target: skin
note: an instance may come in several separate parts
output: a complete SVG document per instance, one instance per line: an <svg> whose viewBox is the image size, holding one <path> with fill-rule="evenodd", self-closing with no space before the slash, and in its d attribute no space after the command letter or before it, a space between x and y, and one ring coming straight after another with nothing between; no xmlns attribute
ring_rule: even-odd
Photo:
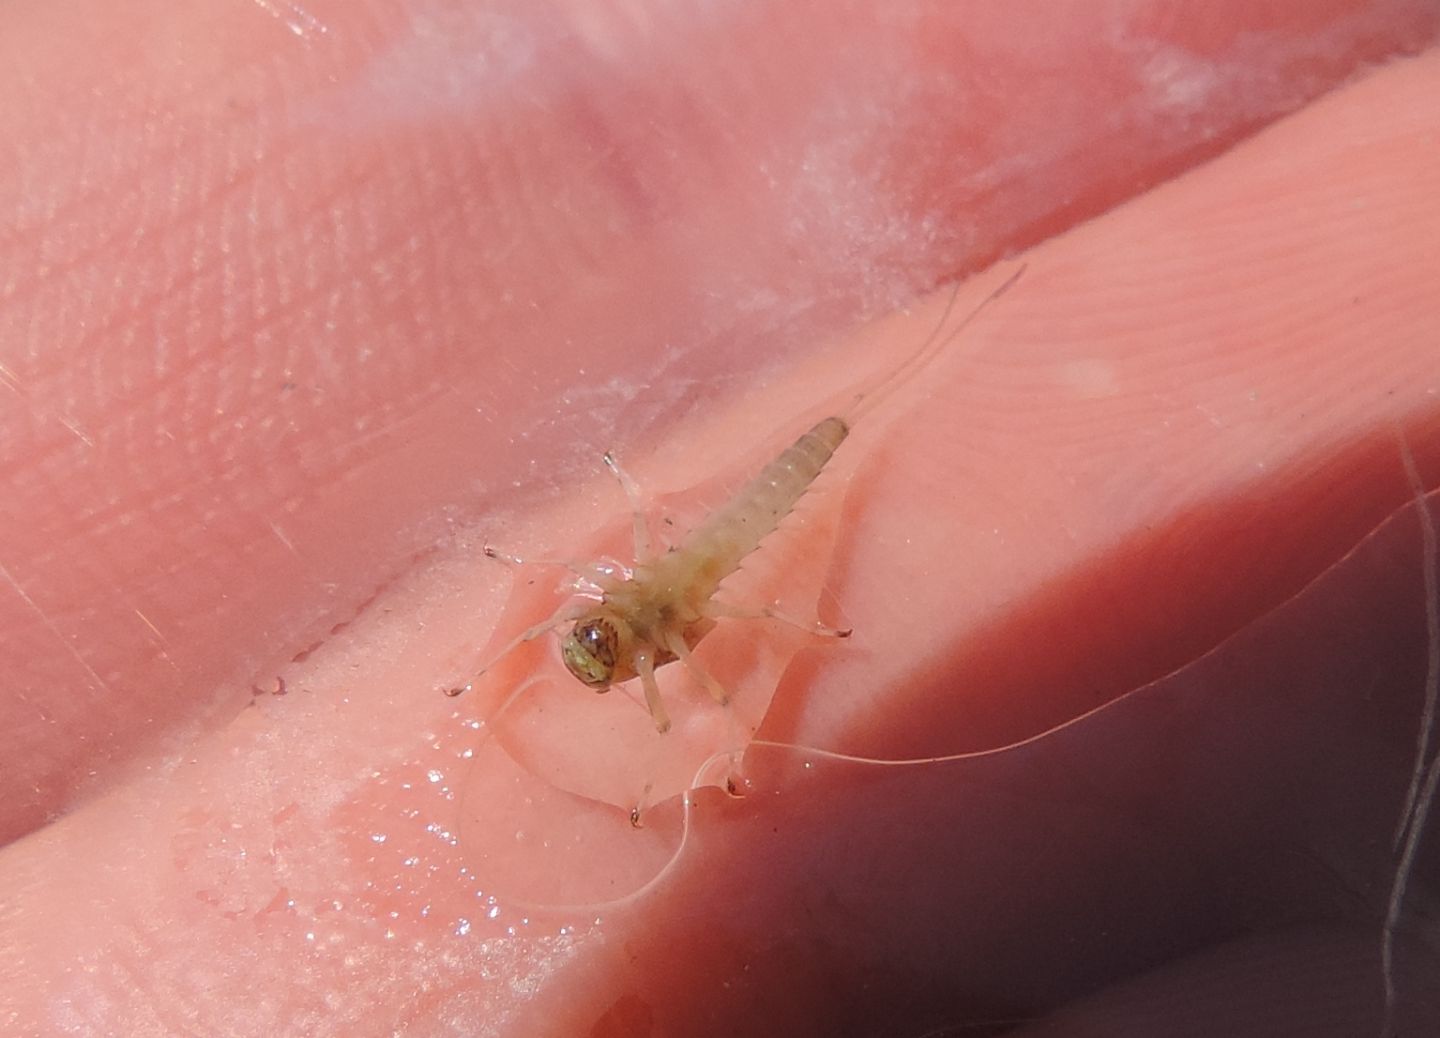
<svg viewBox="0 0 1440 1038"><path fill-rule="evenodd" d="M952 25L926 7L877 25L869 8L759 8L751 21L627 20L456 5L246 3L176 15L171 5L12 4L2 47L5 225L0 231L0 457L8 493L0 517L1 730L0 1019L6 1034L513 1034L972 1033L996 1020L1037 1033L1150 1033L1179 1006L1196 1033L1379 1033L1384 1014L1380 938L1428 679L1422 501L1440 482L1440 382L1435 362L1440 63L1434 50L1355 74L1435 38L1434 8L1400 2L1213 10L1194 26L1122 3L1044 25L982 11ZM945 282L1025 248L1028 273L964 338L867 417L745 590L856 631L841 647L738 621L707 637L708 661L767 744L745 763L743 801L702 790L683 830L679 803L659 800L638 834L623 807L647 774L680 784L735 729L698 695L673 690L678 734L653 761L654 725L626 699L547 690L504 737L481 743L473 722L551 659L537 642L467 701L441 696L555 596L481 556L480 545L582 557L623 547L629 518L598 457L616 446L638 482L683 521L915 347L946 306ZM1435 1026L1434 840L1418 843L1393 949L1396 1020L1420 1034ZM782 748L790 745L877 759L957 758L890 768Z"/></svg>

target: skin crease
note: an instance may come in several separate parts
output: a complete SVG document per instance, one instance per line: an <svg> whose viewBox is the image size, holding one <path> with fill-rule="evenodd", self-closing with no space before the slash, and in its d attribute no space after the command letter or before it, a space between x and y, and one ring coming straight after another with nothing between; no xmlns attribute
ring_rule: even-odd
<svg viewBox="0 0 1440 1038"><path fill-rule="evenodd" d="M1404 431L1422 492L1440 485L1435 293L1439 61L1423 52L1302 105L1364 64L1424 48L1436 18L1422 3L1247 6L1182 25L1141 5L1098 6L1077 22L982 11L952 23L921 4L877 25L867 8L758 10L749 21L695 23L639 8L624 22L569 8L242 3L178 17L168 7L16 6L4 40L5 212L0 357L5 758L0 893L0 1026L7 1034L932 1033L1149 1033L1179 1010L1192 1033L1380 1033L1380 931L1426 677L1423 539L1394 431ZM615 445L642 486L692 510L740 479L868 375L885 371L937 321L948 291L873 327L860 320L1032 244L1022 282L916 381L869 417L796 519L834 534L784 538L756 593L805 572L795 605L857 630L845 646L793 644L752 676L714 649L722 679L775 690L762 738L896 760L1005 746L1116 700L1118 706L1018 753L890 770L766 749L747 765L745 801L699 793L680 861L632 902L583 912L529 911L518 898L595 901L642 887L678 845L678 804L659 805L640 834L492 753L472 762L480 704L437 694L479 662L494 629L522 625L510 573L479 557L480 543L560 555L624 536L623 505L597 458ZM1417 1034L1433 1028L1435 848L1420 850L1398 953L1401 1020ZM624 753L591 727L543 729L582 784L613 775ZM732 646L787 637L751 627Z"/></svg>

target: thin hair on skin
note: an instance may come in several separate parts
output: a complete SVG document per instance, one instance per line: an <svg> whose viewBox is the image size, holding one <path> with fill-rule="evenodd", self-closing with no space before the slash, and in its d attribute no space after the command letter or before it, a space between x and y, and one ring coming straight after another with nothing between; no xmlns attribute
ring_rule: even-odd
<svg viewBox="0 0 1440 1038"><path fill-rule="evenodd" d="M1392 839L1395 866L1381 929L1381 970L1385 1011L1379 1034L1384 1038L1397 1032L1395 1022L1400 992L1396 981L1395 939L1421 841L1440 782L1440 751L1433 748L1436 708L1440 693L1440 548L1437 544L1437 524L1409 442L1400 426L1395 429L1402 462L1421 526L1423 579L1426 613L1427 652L1425 686L1410 780Z"/></svg>
<svg viewBox="0 0 1440 1038"><path fill-rule="evenodd" d="M820 774L824 768L855 768L867 772L950 767L960 769L1034 748L1067 732L1083 738L1084 729L1152 695L1165 694L1174 681L1219 661L1252 632L1313 593L1328 594L1318 587L1334 572L1347 565L1379 531L1412 509L1419 520L1426 610L1425 629L1427 660L1418 716L1420 747L1415 776L1401 802L1402 826L1394 850L1390 893L1381 907L1383 919L1376 918L1376 934L1381 944L1384 1020L1376 1033L1391 1034L1397 1002L1405 992L1396 989L1395 936L1401 926L1406 887L1412 877L1420 842L1427 833L1428 813L1440 782L1440 754L1435 751L1433 726L1440 679L1440 562L1433 508L1436 491L1425 492L1411 462L1406 466L1414 484L1414 499L1392 511L1345 553L1280 602L1173 671L1126 692L1082 714L1005 745L953 754L901 759L886 759L838 752L821 747L754 739L746 748L747 764L769 757L782 764L774 770L781 784L763 791L767 797L785 796L789 778L797 773ZM714 807L696 799L701 788L715 785L714 772L730 768L729 755L720 751L696 769L690 788L681 798L681 830L675 850L647 882L615 898L572 903L512 901L520 907L540 911L591 913L612 912L639 903L662 887L683 869L697 832L714 814ZM954 777L959 783L966 772L959 770Z"/></svg>

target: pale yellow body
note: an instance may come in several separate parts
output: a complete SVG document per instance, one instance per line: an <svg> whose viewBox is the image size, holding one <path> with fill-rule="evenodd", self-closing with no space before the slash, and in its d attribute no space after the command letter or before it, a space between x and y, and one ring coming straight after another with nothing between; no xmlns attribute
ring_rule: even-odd
<svg viewBox="0 0 1440 1038"><path fill-rule="evenodd" d="M600 600L578 608L569 605L548 620L526 631L499 654L557 627L574 624L561 642L561 655L572 676L600 693L617 683L640 677L650 715L662 734L671 727L655 678L656 668L679 659L720 704L728 701L724 689L690 654L721 617L768 617L789 621L769 609L745 611L716 599L718 588L794 508L847 437L854 422L927 363L931 357L1022 275L1023 267L990 294L943 340L940 334L956 300L953 295L937 327L919 349L868 391L859 395L845 415L826 418L812 427L679 543L659 555L650 555L648 530L635 487L608 454L605 459L631 500L635 533L636 567L623 575L594 565L565 564L599 588ZM850 632L801 624L815 633L844 638ZM487 547L486 554L519 562Z"/></svg>
<svg viewBox="0 0 1440 1038"><path fill-rule="evenodd" d="M654 677L655 668L680 658L721 704L728 699L721 687L689 653L722 616L738 615L736 610L717 605L714 595L720 586L793 509L849 432L848 423L835 416L817 424L673 548L649 559L641 516L636 512L637 566L629 575L600 579L601 601L578 617L562 644L562 657L574 677L598 691L639 675L656 728L663 733L670 725Z"/></svg>

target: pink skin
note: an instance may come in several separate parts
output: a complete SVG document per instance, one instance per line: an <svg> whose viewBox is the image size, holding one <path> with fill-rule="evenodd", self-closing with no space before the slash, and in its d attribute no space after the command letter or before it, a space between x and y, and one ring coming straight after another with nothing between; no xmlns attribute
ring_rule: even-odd
<svg viewBox="0 0 1440 1038"><path fill-rule="evenodd" d="M1028 16L1009 3L947 16L953 5L706 8L433 4L237 2L228 6L12 4L0 42L4 303L0 310L0 637L4 647L0 1027L6 1034L532 1034L943 1033L1005 1020L1041 1033L1155 1033L1178 1004L1198 1033L1380 1033L1381 933L1427 679L1424 547L1415 495L1439 486L1440 53L1398 61L1312 101L1362 66L1427 45L1438 17L1422 2L1208 6L1196 25L1138 3ZM755 559L752 589L856 630L845 645L812 644L762 623L726 622L706 651L726 687L771 694L743 801L697 792L682 852L679 802L660 803L637 834L617 807L564 795L643 772L631 733L583 721L591 694L538 691L530 720L483 744L472 726L499 694L554 661L538 643L463 701L440 696L550 593L480 556L480 543L565 556L624 542L625 505L598 460L613 445L643 487L693 511L914 346L948 298L933 292L909 318L861 321L1025 247L1028 274L968 335L863 421L788 533ZM1392 948L1395 1019L1423 1034L1440 1020L1417 908L1436 895L1434 841L1418 845ZM1109 708L1010 752L898 767L848 762L782 745L894 760L993 750L1056 728L1106 703ZM601 702L627 724L644 715L617 692ZM592 903L585 911L525 908L525 899Z"/></svg>

